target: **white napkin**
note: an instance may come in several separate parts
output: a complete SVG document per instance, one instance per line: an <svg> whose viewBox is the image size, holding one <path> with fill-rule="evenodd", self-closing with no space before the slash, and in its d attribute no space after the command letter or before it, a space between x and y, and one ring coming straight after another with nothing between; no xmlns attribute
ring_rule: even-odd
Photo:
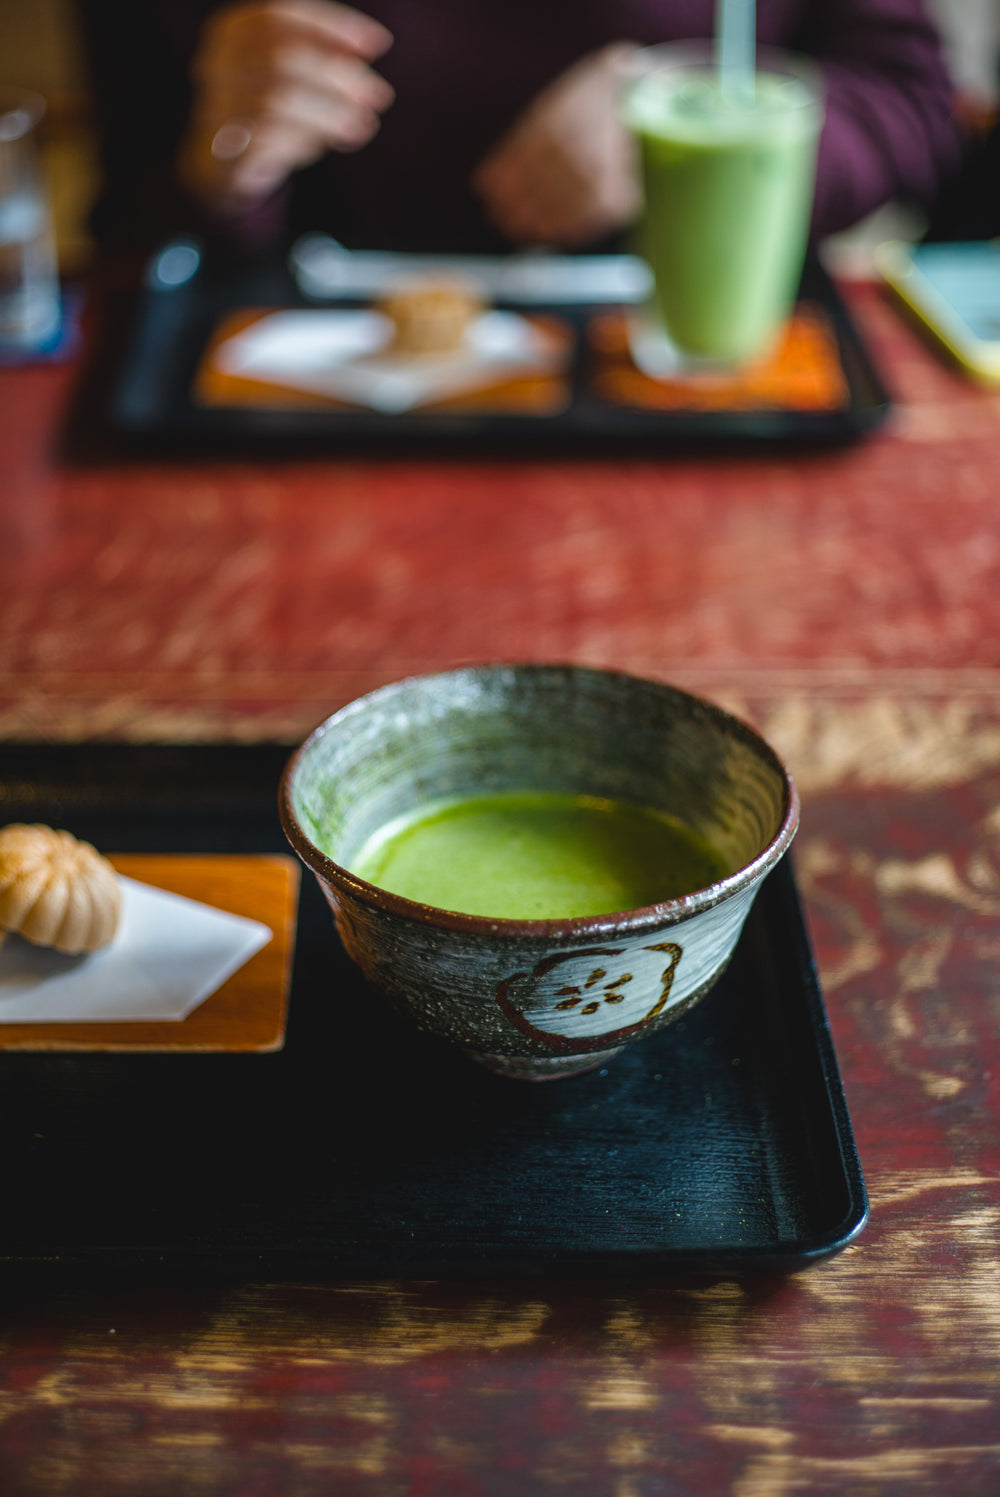
<svg viewBox="0 0 1000 1497"><path fill-rule="evenodd" d="M456 394L521 375L554 371L565 362L566 352L561 343L518 314L495 310L483 314L469 325L463 346L450 354L416 356L393 353L389 347L394 333L391 320L376 311L306 310L275 311L223 343L215 352L214 365L218 371L341 399L387 413L398 413Z"/></svg>
<svg viewBox="0 0 1000 1497"><path fill-rule="evenodd" d="M617 305L640 302L650 297L653 276L646 262L632 255L559 255L540 250L502 256L469 256L405 254L389 251L349 251L328 235L312 232L299 239L291 250L290 265L303 291L316 298L371 298L406 277L444 274L476 280L490 299L529 305Z"/></svg>
<svg viewBox="0 0 1000 1497"><path fill-rule="evenodd" d="M79 957L66 956L12 935L0 947L0 1023L102 1022L182 1020L271 939L273 932L264 925L121 876L123 903L121 922L112 944L97 952Z"/></svg>

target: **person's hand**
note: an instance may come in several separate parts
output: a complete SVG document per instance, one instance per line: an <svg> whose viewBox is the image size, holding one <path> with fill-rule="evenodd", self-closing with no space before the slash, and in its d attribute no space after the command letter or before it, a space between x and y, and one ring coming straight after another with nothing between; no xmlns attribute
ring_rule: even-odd
<svg viewBox="0 0 1000 1497"><path fill-rule="evenodd" d="M329 151L354 151L365 145L378 131L381 113L393 102L393 88L369 65L392 45L392 36L380 23L352 8L326 0L251 0L220 10L207 20L192 67L194 98L191 120L177 161L180 180L202 200L219 208L268 196L293 171L307 165Z"/></svg>
<svg viewBox="0 0 1000 1497"><path fill-rule="evenodd" d="M636 48L620 42L582 59L540 93L474 172L473 183L495 225L512 241L525 245L578 247L626 225L636 216L642 201L634 145L619 117L618 97L625 68Z"/></svg>

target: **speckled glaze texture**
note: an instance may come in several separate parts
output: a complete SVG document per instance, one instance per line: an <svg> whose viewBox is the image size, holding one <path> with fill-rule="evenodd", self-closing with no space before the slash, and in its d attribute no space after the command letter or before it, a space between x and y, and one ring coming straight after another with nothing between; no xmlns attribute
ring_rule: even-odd
<svg viewBox="0 0 1000 1497"><path fill-rule="evenodd" d="M674 688L627 675L572 666L517 665L476 667L401 681L354 701L318 727L292 758L282 780L279 811L290 843L321 883L346 949L370 982L419 1023L503 1074L536 1080L565 1075L600 1064L628 1041L670 1023L711 989L728 962L762 878L786 851L797 827L798 803L793 784L772 750L752 729L709 703ZM435 909L380 890L351 873L348 865L365 840L383 824L433 799L513 789L562 791L640 803L678 816L713 843L736 871L705 890L644 909L565 921L496 920Z"/></svg>

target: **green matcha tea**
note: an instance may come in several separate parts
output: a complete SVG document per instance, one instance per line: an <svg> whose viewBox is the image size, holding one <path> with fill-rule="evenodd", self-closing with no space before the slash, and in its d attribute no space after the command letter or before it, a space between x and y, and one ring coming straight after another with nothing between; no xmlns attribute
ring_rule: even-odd
<svg viewBox="0 0 1000 1497"><path fill-rule="evenodd" d="M656 304L666 333L677 349L694 358L736 364L765 352L792 307L803 265L813 192L816 146L823 109L809 85L795 77L758 73L752 98L733 101L721 92L713 71L681 66L650 74L635 85L625 102L625 121L638 139L643 169L645 208L639 228L639 249L654 270Z"/></svg>
<svg viewBox="0 0 1000 1497"><path fill-rule="evenodd" d="M353 872L381 888L427 905L469 914L506 919L562 919L617 912L650 905L704 888L732 871L718 851L679 820L641 806L565 793L516 791L435 802L378 830L349 862Z"/></svg>

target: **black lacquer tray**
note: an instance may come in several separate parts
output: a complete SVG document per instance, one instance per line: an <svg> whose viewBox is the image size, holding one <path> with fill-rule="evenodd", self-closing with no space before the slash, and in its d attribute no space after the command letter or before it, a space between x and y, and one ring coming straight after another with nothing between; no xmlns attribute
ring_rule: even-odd
<svg viewBox="0 0 1000 1497"><path fill-rule="evenodd" d="M794 1268L847 1244L865 1224L866 1194L789 860L766 881L729 970L712 995L674 1027L628 1048L602 1070L541 1085L498 1078L395 1016L364 984L342 952L315 881L304 878L286 1048L272 1055L0 1054L0 1151L5 1162L0 1263L14 1267L241 1273L276 1277L433 1276L649 1272ZM285 852L274 803L284 747L6 746L0 748L0 820L38 820L64 826L109 851Z"/></svg>
<svg viewBox="0 0 1000 1497"><path fill-rule="evenodd" d="M890 410L890 396L835 286L816 260L808 262L799 295L829 318L847 394L842 404L832 409L748 408L653 410L614 404L595 394L588 378L587 321L601 307L533 304L533 312L554 315L573 329L577 349L571 363L569 405L547 416L428 409L392 414L360 409L254 408L199 405L191 393L202 356L221 320L237 309L314 307L281 261L220 265L192 259L199 268L181 281L165 281L155 268L177 247L168 245L151 261L127 345L114 374L105 415L117 435L163 451L292 451L478 450L515 455L522 450L587 451L734 447L836 445L851 442L879 427Z"/></svg>

